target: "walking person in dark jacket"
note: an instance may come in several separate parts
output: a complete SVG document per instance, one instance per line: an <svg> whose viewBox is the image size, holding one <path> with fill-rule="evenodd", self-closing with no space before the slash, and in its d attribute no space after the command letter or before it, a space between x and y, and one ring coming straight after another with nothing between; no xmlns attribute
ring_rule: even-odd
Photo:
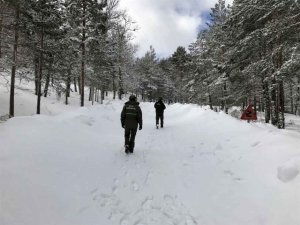
<svg viewBox="0 0 300 225"><path fill-rule="evenodd" d="M161 128L163 128L164 122L164 111L166 108L166 107L163 102L162 99L162 97L159 97L159 99L154 105L154 106L156 110L156 126L157 130L159 126L159 121L160 119L160 124Z"/></svg>
<svg viewBox="0 0 300 225"><path fill-rule="evenodd" d="M121 124L122 126L125 130L125 152L128 153L133 153L134 148L135 144L135 137L137 132L138 124L139 126L139 130L142 130L142 112L138 102L136 101L136 97L133 95L131 95L128 102L126 102L121 113Z"/></svg>

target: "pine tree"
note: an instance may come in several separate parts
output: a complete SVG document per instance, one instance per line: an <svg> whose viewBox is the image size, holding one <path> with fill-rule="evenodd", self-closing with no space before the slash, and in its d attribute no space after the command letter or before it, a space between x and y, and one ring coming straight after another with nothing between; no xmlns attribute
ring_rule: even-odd
<svg viewBox="0 0 300 225"><path fill-rule="evenodd" d="M84 107L84 92L86 71L86 67L88 51L87 47L88 41L93 38L93 33L97 24L93 24L97 21L97 16L99 16L99 11L103 11L104 7L106 6L107 2L106 0L100 1L101 2L90 0L66 0L66 6L68 10L69 22L73 29L73 40L77 42L80 47L81 55L80 71L79 81L80 79L79 89L81 97L80 100L80 105Z"/></svg>
<svg viewBox="0 0 300 225"><path fill-rule="evenodd" d="M188 53L186 52L185 48L180 46L176 50L172 55L171 58L171 62L173 63L174 67L174 75L173 79L178 90L178 101L184 103L182 102L187 102L188 98L188 94L187 94L189 90L187 90L188 79L190 71L190 66L189 61L190 63L190 57Z"/></svg>
<svg viewBox="0 0 300 225"><path fill-rule="evenodd" d="M27 37L29 43L33 43L32 48L35 52L34 54L37 58L38 65L37 69L37 114L40 114L42 90L43 74L47 68L49 74L49 68L52 67L53 61L53 57L57 49L55 49L55 39L60 37L61 32L60 27L62 24L62 16L60 10L61 6L60 2L56 0L50 1L43 0L41 1L32 1L30 7L27 12L26 30L28 35Z"/></svg>

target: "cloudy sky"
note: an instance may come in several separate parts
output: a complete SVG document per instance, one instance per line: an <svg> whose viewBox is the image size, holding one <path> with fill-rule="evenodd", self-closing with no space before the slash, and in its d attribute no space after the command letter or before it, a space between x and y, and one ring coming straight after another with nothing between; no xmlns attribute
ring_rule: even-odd
<svg viewBox="0 0 300 225"><path fill-rule="evenodd" d="M139 30L135 32L135 36L134 43L139 45L138 56L142 56L148 50L150 45L154 47L158 56L161 57L166 57L173 53L178 46L182 46L187 47L196 37L199 29L205 26L205 21L210 10L217 2L217 0L120 0L120 4L121 8L126 9L131 18L138 23ZM231 4L233 0L227 0L225 4Z"/></svg>

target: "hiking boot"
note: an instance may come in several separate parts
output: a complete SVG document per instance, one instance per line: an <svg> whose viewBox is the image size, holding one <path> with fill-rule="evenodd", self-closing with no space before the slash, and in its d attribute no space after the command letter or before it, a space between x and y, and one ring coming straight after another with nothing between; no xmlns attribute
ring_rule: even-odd
<svg viewBox="0 0 300 225"><path fill-rule="evenodd" d="M125 145L125 152L127 155L130 151L129 145Z"/></svg>
<svg viewBox="0 0 300 225"><path fill-rule="evenodd" d="M130 142L129 145L129 153L133 153L133 148L134 150L135 143Z"/></svg>

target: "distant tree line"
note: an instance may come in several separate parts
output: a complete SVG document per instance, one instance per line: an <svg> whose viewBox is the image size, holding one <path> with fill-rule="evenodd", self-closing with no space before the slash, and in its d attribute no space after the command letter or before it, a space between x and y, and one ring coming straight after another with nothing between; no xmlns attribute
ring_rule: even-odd
<svg viewBox="0 0 300 225"><path fill-rule="evenodd" d="M159 96L170 102L192 103L209 105L212 110L215 106L227 112L229 107L239 105L243 108L252 103L255 109L265 113L265 121L281 128L285 127L284 113L287 112L300 115L300 41L300 4L293 0L272 1L260 0L235 0L231 6L227 5L224 0L219 0L211 10L206 29L200 31L196 39L187 49L180 47L169 57L162 59L157 58L155 49L151 46L144 56L139 58L134 57L137 47L129 43L136 28L135 24L124 12L117 9L118 0L104 0L100 1L86 0L39 0L0 0L0 70L9 70L11 74L11 101L10 116L14 115L13 103L14 93L14 84L16 75L35 80L37 100L37 113L40 113L41 96L46 97L50 86L60 93L64 93L66 105L71 92L79 91L81 98L80 105L84 105L84 88L90 88L89 100L103 101L106 91L113 91L113 97L121 99L124 93L133 93L139 95L144 101L153 101Z"/></svg>
<svg viewBox="0 0 300 225"><path fill-rule="evenodd" d="M300 12L300 5L298 1L287 0L279 1L235 0L231 6L226 6L225 0L219 0L215 7L211 9L210 18L207 23L207 29L201 30L195 42L191 43L187 52L184 47L178 47L171 57L156 62L153 48L141 59L136 62L136 70L144 76L140 83L143 91L151 95L153 88L160 95L166 95L168 100L209 105L211 109L216 106L227 112L229 107L239 105L244 108L251 103L255 109L265 113L265 123L270 122L279 128L285 128L284 112L287 112L300 115ZM160 91L159 84L164 84L165 88ZM144 65L148 62L148 67L153 63L152 70ZM151 76L151 72L157 76ZM151 79L147 79L150 75Z"/></svg>
<svg viewBox="0 0 300 225"><path fill-rule="evenodd" d="M219 105L226 110L229 106L253 104L255 108L265 112L265 122L270 122L279 128L285 128L284 112L300 114L299 106L300 102L300 65L299 61L300 53L299 37L300 25L300 16L299 12L300 6L298 2L288 0L278 1L234 0L232 7L226 7L224 0L220 0L211 11L211 21L207 30L200 32L197 41L191 45L190 51L197 68L193 79L195 83L194 87L198 94L190 100L202 101L202 96L209 97L205 99L210 105Z"/></svg>

